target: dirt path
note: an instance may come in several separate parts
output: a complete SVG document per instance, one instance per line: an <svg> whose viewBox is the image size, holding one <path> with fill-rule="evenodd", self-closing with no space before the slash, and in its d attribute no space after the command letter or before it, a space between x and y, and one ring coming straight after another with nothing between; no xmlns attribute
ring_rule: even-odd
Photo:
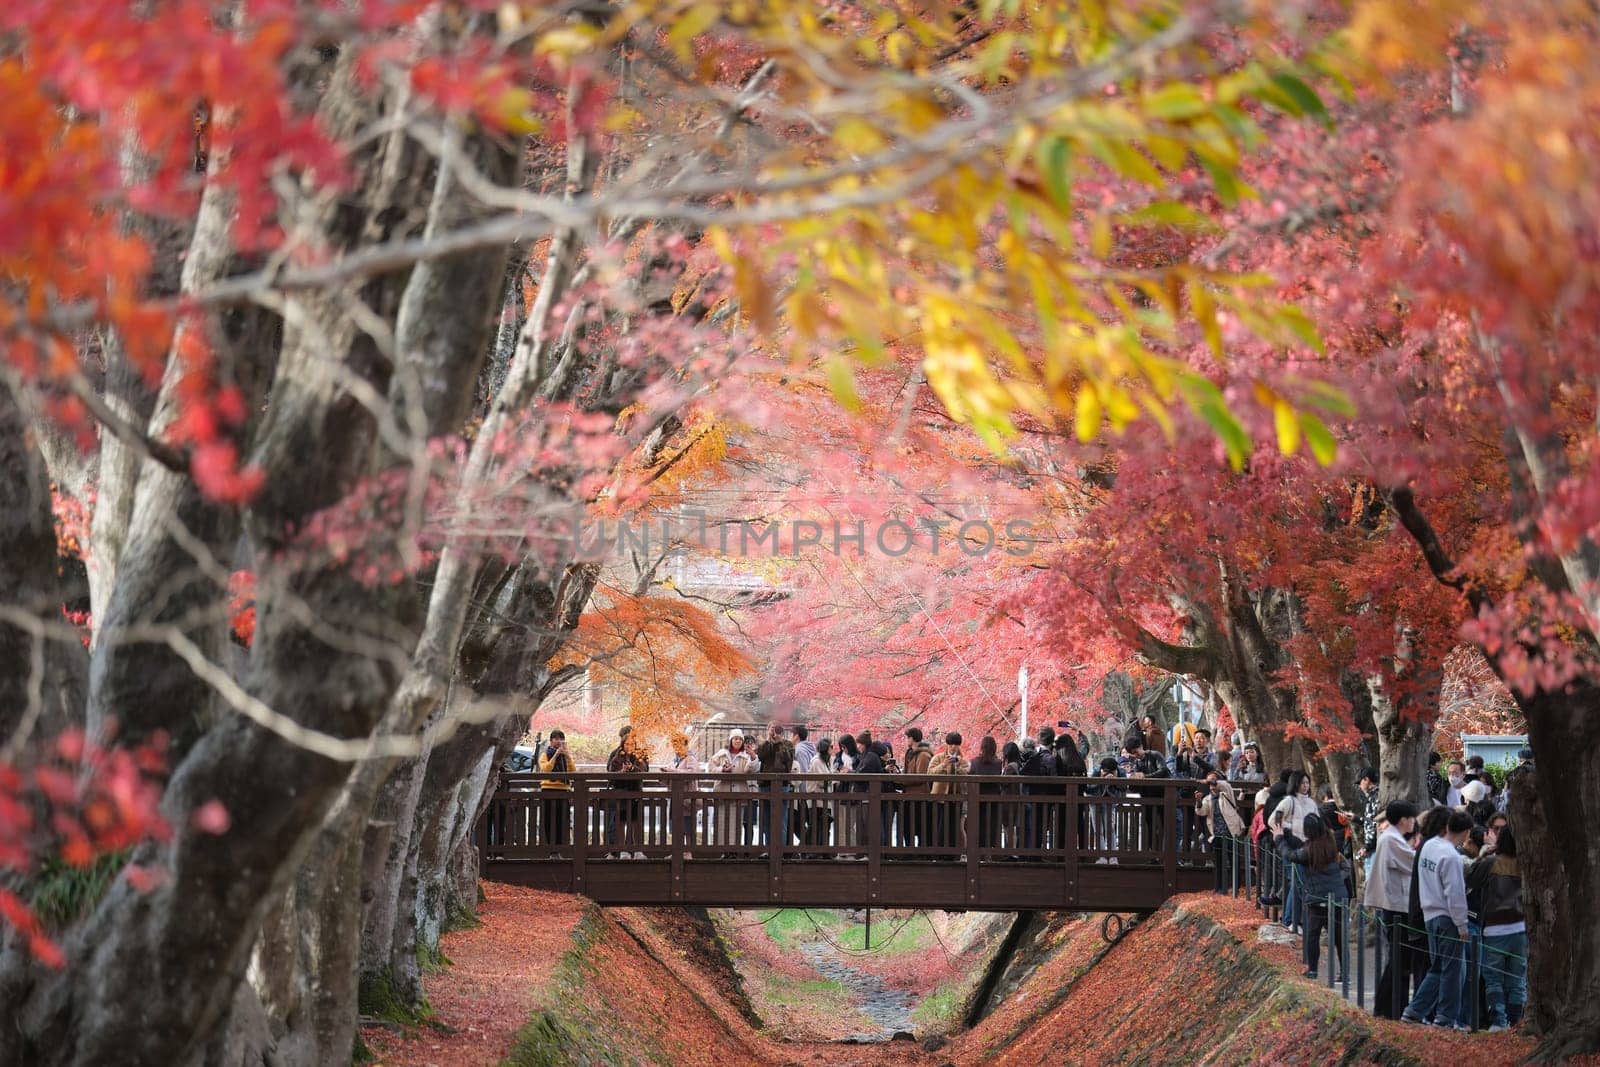
<svg viewBox="0 0 1600 1067"><path fill-rule="evenodd" d="M452 966L424 979L424 989L440 1026L424 1026L404 1035L382 1027L363 1027L362 1036L383 1067L481 1067L498 1063L511 1050L516 1033L527 1022L541 988L572 943L570 934L585 912L582 898L485 883L486 900L479 909L480 926L446 934L440 947Z"/></svg>

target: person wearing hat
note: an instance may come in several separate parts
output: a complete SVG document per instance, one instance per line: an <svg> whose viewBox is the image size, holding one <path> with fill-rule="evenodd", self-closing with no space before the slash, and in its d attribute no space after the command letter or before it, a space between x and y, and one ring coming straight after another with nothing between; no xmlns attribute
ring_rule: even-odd
<svg viewBox="0 0 1600 1067"><path fill-rule="evenodd" d="M713 802L715 844L729 846L747 843L743 838L750 828L751 813L748 804L742 795L751 791L753 785L748 781L734 776L751 773L755 755L746 748L743 732L736 728L728 736L727 744L714 755L708 765L708 773L720 776L714 787L714 793L728 795L719 797Z"/></svg>

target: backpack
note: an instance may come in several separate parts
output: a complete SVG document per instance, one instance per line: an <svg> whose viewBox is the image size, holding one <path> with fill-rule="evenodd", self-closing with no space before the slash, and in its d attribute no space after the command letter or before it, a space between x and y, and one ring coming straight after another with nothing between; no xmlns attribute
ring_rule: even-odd
<svg viewBox="0 0 1600 1067"><path fill-rule="evenodd" d="M1025 776L1040 776L1047 777L1057 775L1056 762L1052 751L1041 747L1036 749L1023 763L1019 773Z"/></svg>

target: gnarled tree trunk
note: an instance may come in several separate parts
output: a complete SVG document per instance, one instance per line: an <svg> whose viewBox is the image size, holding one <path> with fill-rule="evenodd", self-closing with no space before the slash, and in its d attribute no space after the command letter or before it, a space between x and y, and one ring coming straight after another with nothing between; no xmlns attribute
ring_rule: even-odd
<svg viewBox="0 0 1600 1067"><path fill-rule="evenodd" d="M1538 1056L1552 1062L1600 1051L1600 869L1600 837L1592 829L1600 824L1600 768L1594 756L1600 749L1600 687L1581 682L1558 693L1543 691L1519 700L1527 719L1531 744L1538 755L1535 768L1519 770L1511 779L1510 814L1516 832L1529 937L1527 1019L1539 1039Z"/></svg>

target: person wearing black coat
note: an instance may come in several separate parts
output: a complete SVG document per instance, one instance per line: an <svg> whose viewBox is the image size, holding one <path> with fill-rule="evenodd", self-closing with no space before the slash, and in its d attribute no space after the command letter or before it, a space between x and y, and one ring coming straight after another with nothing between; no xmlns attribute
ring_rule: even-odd
<svg viewBox="0 0 1600 1067"><path fill-rule="evenodd" d="M1346 966L1343 941L1343 912L1338 903L1348 899L1345 865L1333 837L1319 815L1307 815L1303 824L1305 833L1304 844L1289 851L1287 858L1289 862L1305 868L1301 892L1306 917L1303 950L1306 967L1305 977L1317 979L1321 937L1330 925L1341 968ZM1330 916L1329 898L1335 902L1334 911Z"/></svg>

